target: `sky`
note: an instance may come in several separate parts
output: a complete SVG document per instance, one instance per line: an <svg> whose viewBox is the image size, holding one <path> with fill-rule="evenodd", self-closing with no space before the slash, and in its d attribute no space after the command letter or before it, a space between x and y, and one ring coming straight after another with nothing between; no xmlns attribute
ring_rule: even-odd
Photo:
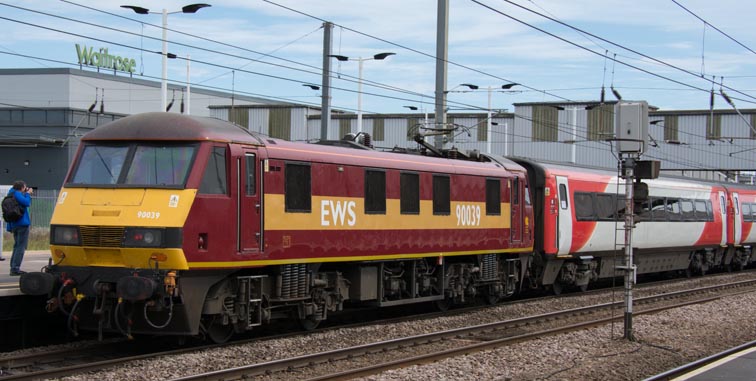
<svg viewBox="0 0 756 381"><path fill-rule="evenodd" d="M483 112L488 109L489 89L492 109L513 111L515 102L599 101L602 86L606 88L606 100L614 100L610 87L615 88L625 100L643 100L663 110L708 110L712 86L718 95L721 86L739 109L756 108L756 34L753 27L756 0L624 0L450 0L448 43L448 106L450 112ZM407 106L417 107L419 112L434 112L437 0L207 0L212 6L191 14L175 13L168 15L167 50L182 59L169 60L168 77L172 83L185 83L187 76L186 56L190 56L190 81L193 86L319 106L321 93L302 84L321 84L324 21L333 22L333 53L359 59L383 52L396 53L385 60L363 61L362 111L366 113L409 113ZM0 27L6 37L0 41L0 68L28 68L79 67L75 44L108 49L108 54L136 59L135 76L160 81L161 70L161 14L140 15L119 6L126 4L144 7L156 12L179 10L191 1L103 0L28 0L0 2ZM332 108L357 112L358 61L332 61ZM719 94L715 100L715 108L732 109ZM534 11L593 35L584 34L529 11ZM508 91L499 88L506 83L519 83ZM480 89L471 91L461 83L476 84Z"/></svg>

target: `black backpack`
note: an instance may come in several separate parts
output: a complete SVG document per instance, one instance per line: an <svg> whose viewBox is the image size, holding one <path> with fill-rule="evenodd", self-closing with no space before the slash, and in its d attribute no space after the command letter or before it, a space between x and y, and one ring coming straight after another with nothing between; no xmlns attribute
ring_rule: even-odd
<svg viewBox="0 0 756 381"><path fill-rule="evenodd" d="M8 195L3 199L2 204L2 215L3 219L7 222L15 222L21 219L24 213L24 212L21 206L15 198L14 195Z"/></svg>

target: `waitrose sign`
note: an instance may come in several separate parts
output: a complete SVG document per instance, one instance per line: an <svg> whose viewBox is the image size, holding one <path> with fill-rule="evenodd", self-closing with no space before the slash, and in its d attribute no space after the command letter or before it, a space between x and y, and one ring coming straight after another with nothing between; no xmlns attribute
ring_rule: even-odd
<svg viewBox="0 0 756 381"><path fill-rule="evenodd" d="M101 68L110 69L132 73L135 71L136 63L134 59L118 56L108 54L108 48L100 48L99 51L95 51L92 47L87 48L86 45L75 44L79 64Z"/></svg>

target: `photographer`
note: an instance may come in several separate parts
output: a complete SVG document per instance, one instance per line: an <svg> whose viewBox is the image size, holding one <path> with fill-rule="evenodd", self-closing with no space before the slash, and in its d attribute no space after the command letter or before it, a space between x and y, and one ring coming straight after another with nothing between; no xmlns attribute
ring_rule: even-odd
<svg viewBox="0 0 756 381"><path fill-rule="evenodd" d="M27 247L31 222L28 208L31 206L31 196L33 189L29 188L24 181L18 181L14 182L13 187L9 190L8 195L12 195L23 209L23 216L18 221L6 223L6 230L12 233L14 238L14 243L10 265L10 276L17 276L25 273L21 269L21 264Z"/></svg>

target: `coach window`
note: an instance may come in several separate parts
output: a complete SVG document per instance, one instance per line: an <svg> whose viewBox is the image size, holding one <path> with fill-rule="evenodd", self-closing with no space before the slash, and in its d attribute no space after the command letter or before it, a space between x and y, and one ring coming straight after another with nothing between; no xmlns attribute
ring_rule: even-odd
<svg viewBox="0 0 756 381"><path fill-rule="evenodd" d="M596 194L596 209L598 220L603 221L614 221L617 210L616 196L612 194ZM578 206L577 193L576 195L576 209Z"/></svg>
<svg viewBox="0 0 756 381"><path fill-rule="evenodd" d="M441 175L433 175L433 215L450 215L450 177Z"/></svg>
<svg viewBox="0 0 756 381"><path fill-rule="evenodd" d="M682 213L682 219L685 221L694 221L696 218L694 209L693 202L692 200L680 200L681 209Z"/></svg>
<svg viewBox="0 0 756 381"><path fill-rule="evenodd" d="M681 211L680 200L672 198L667 198L666 203L666 208L669 221L680 221L681 217Z"/></svg>
<svg viewBox="0 0 756 381"><path fill-rule="evenodd" d="M707 221L708 219L707 204L705 200L695 200L695 219L698 221Z"/></svg>
<svg viewBox="0 0 756 381"><path fill-rule="evenodd" d="M501 195L500 181L499 179L486 179L486 215L501 215L501 202L500 193Z"/></svg>
<svg viewBox="0 0 756 381"><path fill-rule="evenodd" d="M580 192L576 192L574 198L575 196L575 203L576 219L580 221L587 221L596 220L595 215L594 208L593 197L591 193Z"/></svg>
<svg viewBox="0 0 756 381"><path fill-rule="evenodd" d="M365 214L386 214L386 190L385 173L384 171L370 170L365 170Z"/></svg>
<svg viewBox="0 0 756 381"><path fill-rule="evenodd" d="M297 164L287 163L285 167L285 212L303 212L307 213L311 212L311 170L310 165L302 164Z"/></svg>
<svg viewBox="0 0 756 381"><path fill-rule="evenodd" d="M419 214L420 212L419 174L413 173L401 173L400 180L400 210L401 214Z"/></svg>
<svg viewBox="0 0 756 381"><path fill-rule="evenodd" d="M651 214L654 221L667 221L667 215L665 203L665 198L651 198Z"/></svg>
<svg viewBox="0 0 756 381"><path fill-rule="evenodd" d="M226 156L226 151L225 147L213 147L199 188L199 193L204 194L227 194Z"/></svg>
<svg viewBox="0 0 756 381"><path fill-rule="evenodd" d="M749 222L752 221L751 211L751 207L749 203L742 203L742 207L743 221Z"/></svg>
<svg viewBox="0 0 756 381"><path fill-rule="evenodd" d="M559 187L559 196L561 209L567 209L568 207L568 198L566 186L565 184L560 184Z"/></svg>

